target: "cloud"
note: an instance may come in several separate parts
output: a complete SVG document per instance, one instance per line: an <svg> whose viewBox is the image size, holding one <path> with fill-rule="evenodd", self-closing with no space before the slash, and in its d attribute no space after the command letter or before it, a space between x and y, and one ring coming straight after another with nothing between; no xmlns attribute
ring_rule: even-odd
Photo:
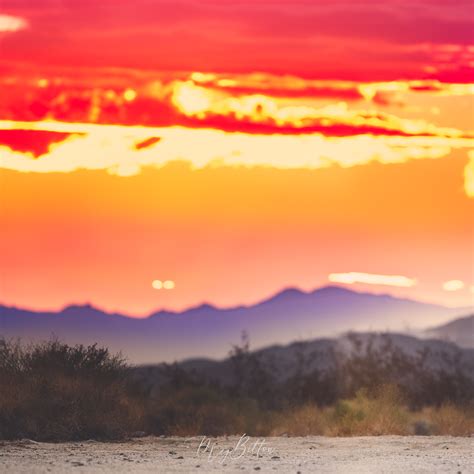
<svg viewBox="0 0 474 474"><path fill-rule="evenodd" d="M474 197L474 150L468 151L469 160L465 167L464 171L465 187L466 194L471 197Z"/></svg>
<svg viewBox="0 0 474 474"><path fill-rule="evenodd" d="M29 81L13 76L0 85L3 98L0 108L0 115L9 120L28 121L48 119L69 122L161 126L184 126L188 128L209 128L232 132L255 134L303 134L318 133L330 137L344 137L362 135L387 136L432 136L457 138L474 136L468 116L468 111L457 114L454 121L452 107L448 107L446 97L452 97L459 109L471 99L474 92L473 86L460 84L444 84L434 81L398 81L387 83L360 83L349 81L330 81L312 80L291 76L276 76L268 74L227 74L207 73L175 74L174 78L165 75L127 74L103 70L70 78L66 70L51 80L39 77ZM443 120L430 112L436 104ZM409 111L413 102L420 112ZM59 75L61 79L61 87L56 86ZM459 97L466 97L463 103Z"/></svg>
<svg viewBox="0 0 474 474"><path fill-rule="evenodd" d="M364 273L354 272L347 273L333 273L328 276L329 281L336 283L351 284L359 283L375 285L379 285L401 287L412 287L417 284L417 280L403 276L397 275L384 275Z"/></svg>
<svg viewBox="0 0 474 474"><path fill-rule="evenodd" d="M287 135L282 134L266 135L239 133L230 133L220 130L173 127L149 127L49 122L14 122L2 121L0 129L44 131L75 134L62 142L49 145L49 151L38 159L34 159L28 154L14 151L4 145L0 157L0 168L29 172L69 172L79 169L107 169L111 174L126 175L138 174L143 166L161 167L172 161L186 161L195 169L211 166L260 166L281 169L316 169L336 165L348 167L376 161L383 163L402 163L415 159L438 158L448 155L453 147L463 148L472 144L473 140L436 137L381 137L366 135L336 138L315 134ZM143 147L144 141L149 146Z"/></svg>
<svg viewBox="0 0 474 474"><path fill-rule="evenodd" d="M29 154L36 158L47 154L53 144L62 142L72 136L70 133L56 132L37 130L16 130L0 130L0 147L2 146L7 147L13 151L22 152Z"/></svg>
<svg viewBox="0 0 474 474"><path fill-rule="evenodd" d="M211 90L221 91L234 97L249 95L262 94L275 98L303 98L307 99L316 98L355 101L364 99L364 95L355 82L343 81L328 81L305 79L295 76L288 75L282 76L261 73L241 74L205 74L196 72L190 75L190 80L196 84Z"/></svg>
<svg viewBox="0 0 474 474"><path fill-rule="evenodd" d="M283 72L318 77L371 80L427 77L426 67L434 68L430 74L468 81L474 70L470 62L458 55L446 63L450 69L438 71L438 59L433 51L406 51L411 46L453 44L463 46L472 44L472 18L466 14L468 7L460 2L448 2L451 6L421 7L422 3L391 1L381 2L297 2L297 6L288 0L275 2L222 2L150 0L102 2L45 0L40 2L9 0L2 2L12 14L31 19L32 26L26 35L11 38L2 50L3 58L43 64L51 63L93 67L101 65L160 70L192 70L201 67L211 70L242 72L261 71Z"/></svg>
<svg viewBox="0 0 474 474"><path fill-rule="evenodd" d="M26 29L30 26L27 20L23 18L9 15L0 14L0 33L11 33Z"/></svg>
<svg viewBox="0 0 474 474"><path fill-rule="evenodd" d="M4 100L0 103L0 115L8 119L0 123L0 167L27 172L69 172L79 169L104 169L111 173L125 176L137 174L145 167L161 167L172 161L186 161L195 169L211 166L271 167L281 169L317 169L335 165L345 167L371 163L403 163L413 160L443 158L455 151L472 148L474 138L468 105L474 92L473 86L465 84L442 84L435 81L402 81L374 83L359 83L347 81L318 81L295 77L264 74L169 73L165 74L125 72L102 70L98 72L85 71L71 78L64 70L52 81L53 74L16 81L16 76L7 76L0 85ZM464 172L467 195L474 197L474 151ZM375 99L381 93L400 97L407 104L403 109L390 103L379 105ZM337 94L348 92L359 100L336 100ZM241 94L233 95L236 86L242 87ZM333 97L318 97L329 92Z"/></svg>
<svg viewBox="0 0 474 474"><path fill-rule="evenodd" d="M467 137L471 138L471 134L444 127L438 127L423 120L403 119L382 111L370 109L351 109L344 100L318 107L287 98L284 102L267 94L263 88L261 93L242 95L236 97L227 93L217 93L205 83L189 81L176 81L172 93L171 102L176 109L189 120L183 123L188 126L216 128L227 131L240 131L248 133L269 134L279 133L292 134L322 133L327 136L341 137L365 134L391 136L416 136ZM409 82L389 85L371 84L358 86L359 98L366 97L373 100L385 88L402 91L410 87ZM290 83L287 88L290 92L294 90ZM332 90L337 90L335 85Z"/></svg>
<svg viewBox="0 0 474 474"><path fill-rule="evenodd" d="M452 292L459 291L465 288L465 285L463 281L459 280L449 280L451 281L446 281L442 286L445 291Z"/></svg>

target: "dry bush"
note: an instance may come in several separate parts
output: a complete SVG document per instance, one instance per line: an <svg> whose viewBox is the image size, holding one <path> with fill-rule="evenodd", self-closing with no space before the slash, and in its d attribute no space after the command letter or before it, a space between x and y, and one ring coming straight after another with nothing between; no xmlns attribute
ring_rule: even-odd
<svg viewBox="0 0 474 474"><path fill-rule="evenodd" d="M427 408L421 412L420 419L425 420L430 428L431 434L436 435L465 436L471 436L474 432L474 408L471 407L462 409L453 405L444 405L440 407L433 407Z"/></svg>
<svg viewBox="0 0 474 474"><path fill-rule="evenodd" d="M113 356L105 349L94 346L68 346L55 340L31 347L23 348L17 343L0 341L0 438L9 439L25 437L48 441L99 438L109 439L122 437L132 428L140 417L139 410L127 394L127 368L121 356Z"/></svg>
<svg viewBox="0 0 474 474"><path fill-rule="evenodd" d="M366 391L360 391L355 398L346 400L339 400L334 406L321 408L314 404L310 404L276 415L276 425L273 431L274 436L284 433L292 436L324 435L329 436L358 436L392 434L404 435L410 433L410 421L411 417L408 409L404 406L397 388L392 386L385 386L377 391L377 397L368 397Z"/></svg>
<svg viewBox="0 0 474 474"><path fill-rule="evenodd" d="M368 436L391 435L411 435L415 434L432 435L469 436L474 432L474 409L468 407L462 408L452 405L446 405L439 407L429 407L419 411L412 411L405 404L398 388L394 386L384 386L376 390L377 395L368 397L367 391L361 390L354 398L338 401L334 406L321 408L314 404L309 404L286 411L275 414L272 435L278 436L284 433L293 436L323 435L328 436Z"/></svg>
<svg viewBox="0 0 474 474"><path fill-rule="evenodd" d="M255 400L236 397L232 397L217 388L208 386L190 386L175 390L163 391L158 398L145 401L146 425L146 431L154 434L177 435L181 436L206 435L216 436L239 433L246 433L252 435L268 434L269 417L268 412L260 410Z"/></svg>
<svg viewBox="0 0 474 474"><path fill-rule="evenodd" d="M255 353L250 351L250 345L247 333L243 331L240 345L234 345L229 354L229 358L234 375L235 383L229 390L233 395L242 398L250 398L257 401L262 408L269 409L275 409L281 404L282 390L277 385L275 378L277 370L276 364L272 361L268 362L265 365Z"/></svg>
<svg viewBox="0 0 474 474"><path fill-rule="evenodd" d="M430 370L418 357L406 358L397 348L368 346L365 351L360 347L352 356L339 362L328 375L299 369L287 382L277 382L272 365L266 365L248 350L248 345L234 349L232 362L238 384L224 387L205 379L197 373L189 373L177 364L165 367L166 382L158 392L150 391L146 381L139 382L121 357L112 355L107 350L96 346L70 346L53 341L26 348L0 339L0 439L28 438L51 441L90 439L119 439L140 430L147 433L184 436L242 434L259 436L287 434L291 436L323 435L336 436L431 434L440 435L468 436L474 432L474 407L470 390L472 383L458 366L450 373Z"/></svg>
<svg viewBox="0 0 474 474"><path fill-rule="evenodd" d="M280 436L284 434L291 436L299 436L324 435L327 429L327 418L321 409L315 403L307 404L288 410L274 414L273 421L273 427L271 433L274 436Z"/></svg>
<svg viewBox="0 0 474 474"><path fill-rule="evenodd" d="M452 404L465 407L474 401L474 381L462 358L461 349L449 354L445 352L434 352L427 347L413 355L409 355L394 343L390 335L380 335L381 344L377 344L377 335L371 334L364 342L358 334L349 334L348 339L352 346L349 355L340 355L336 369L336 375L341 388L338 398L344 398L353 397L361 389L366 390L369 396L374 396L379 388L388 385L397 385L405 400L412 409L420 409L425 406L441 406L445 404ZM439 366L429 365L430 358L432 361L435 355L439 360Z"/></svg>
<svg viewBox="0 0 474 474"><path fill-rule="evenodd" d="M410 415L405 405L398 389L394 386L381 386L374 397L369 397L366 390L360 390L353 399L340 401L333 407L326 410L327 426L325 434L332 436L365 436L371 435L375 436L382 435L405 435L410 433Z"/></svg>

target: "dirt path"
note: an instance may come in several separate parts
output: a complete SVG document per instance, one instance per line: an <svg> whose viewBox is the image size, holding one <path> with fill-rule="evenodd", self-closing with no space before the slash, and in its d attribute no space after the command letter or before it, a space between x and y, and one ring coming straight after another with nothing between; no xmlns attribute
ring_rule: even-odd
<svg viewBox="0 0 474 474"><path fill-rule="evenodd" d="M243 438L235 437L206 439L200 438L165 438L147 437L119 443L101 443L93 441L73 443L49 444L30 441L0 443L0 473L61 473L65 472L110 473L150 472L157 473L268 472L295 473L415 473L474 473L474 438L385 436L381 437L330 438L318 437L292 438Z"/></svg>

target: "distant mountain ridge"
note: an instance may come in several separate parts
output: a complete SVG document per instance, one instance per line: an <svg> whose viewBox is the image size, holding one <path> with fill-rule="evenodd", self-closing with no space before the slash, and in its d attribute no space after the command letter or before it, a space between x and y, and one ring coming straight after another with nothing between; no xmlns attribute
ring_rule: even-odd
<svg viewBox="0 0 474 474"><path fill-rule="evenodd" d="M355 347L352 341L358 340L361 348L367 348L370 343L390 360L390 354L386 354L384 348L388 345L400 355L417 358L420 354L427 352L423 363L427 370L439 370L453 374L460 366L470 379L474 381L474 350L460 348L452 342L433 339L422 339L407 335L394 333L352 333L338 338L317 339L291 343L287 345L275 345L247 353L263 368L267 370L278 383L284 383L296 376L303 376L334 371L341 356L348 356L354 351ZM219 360L201 358L184 360L177 366L198 381L216 382L224 386L231 386L238 383L237 375L232 357ZM141 382L145 383L149 391L157 391L173 377L173 371L165 364L151 364L136 367L133 372ZM453 364L453 360L457 360L457 365ZM360 353L366 353L364 349Z"/></svg>
<svg viewBox="0 0 474 474"><path fill-rule="evenodd" d="M451 321L446 324L433 328L427 330L426 332L429 337L431 337L452 342L461 347L474 349L474 314Z"/></svg>
<svg viewBox="0 0 474 474"><path fill-rule="evenodd" d="M153 363L178 360L195 357L225 357L232 345L238 343L244 330L249 334L252 345L256 349L276 344L283 344L320 337L334 337L346 331L378 331L407 332L407 328L420 331L442 323L471 310L451 308L383 295L357 292L337 286L328 286L309 292L289 288L255 305L221 309L208 304L204 304L181 312L161 311L153 313L147 318L133 318L117 313L107 313L88 305L67 307L58 312L35 312L0 306L0 336L21 338L27 342L48 339L53 335L68 343L98 343L116 351L122 351L133 363Z"/></svg>

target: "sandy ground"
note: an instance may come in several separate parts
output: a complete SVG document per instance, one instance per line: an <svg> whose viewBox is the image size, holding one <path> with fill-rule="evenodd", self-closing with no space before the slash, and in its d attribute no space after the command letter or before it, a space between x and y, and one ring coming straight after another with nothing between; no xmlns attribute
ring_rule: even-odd
<svg viewBox="0 0 474 474"><path fill-rule="evenodd" d="M339 438L310 437L298 438L241 438L237 436L207 439L200 438L163 438L149 437L134 439L126 442L102 443L93 441L55 444L39 443L28 440L0 443L0 473L61 473L65 472L112 473L148 472L159 473L207 473L220 472L239 473L243 472L320 473L474 473L474 438L430 437L400 437L396 436Z"/></svg>

